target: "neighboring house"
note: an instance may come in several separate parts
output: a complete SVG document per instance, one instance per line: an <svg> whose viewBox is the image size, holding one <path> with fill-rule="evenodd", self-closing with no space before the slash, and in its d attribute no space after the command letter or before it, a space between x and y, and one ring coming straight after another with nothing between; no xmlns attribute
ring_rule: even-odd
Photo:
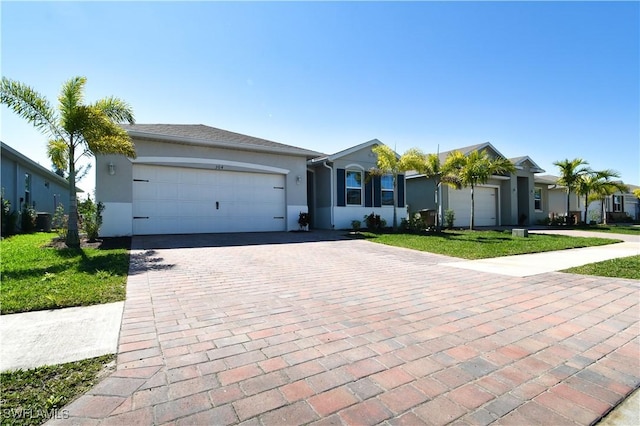
<svg viewBox="0 0 640 426"><path fill-rule="evenodd" d="M388 226L393 226L394 194L393 179L391 175L379 176L370 174L370 170L377 166L377 155L372 152L372 148L383 143L374 139L331 155L317 157L308 161L308 196L312 227L323 229L350 229L354 220L363 221L364 216L373 213L385 220ZM404 174L399 174L397 181L397 193L398 206L396 210L398 226L402 219L407 217L407 209L405 203L405 185Z"/></svg>
<svg viewBox="0 0 640 426"><path fill-rule="evenodd" d="M101 236L238 232L285 231L299 229L298 220L300 212L308 212L307 191L307 160L323 155L312 151L202 125L135 124L122 126L132 136L138 158L131 159L118 155L96 155L96 199L105 205Z"/></svg>
<svg viewBox="0 0 640 426"><path fill-rule="evenodd" d="M631 185L627 185L629 188L629 192L622 193L618 192L605 198L605 212L607 215L607 222L615 222L624 220L629 217L633 220L640 220L640 200L631 192L639 186ZM567 196L565 187L557 184L558 177L550 175L544 175L542 176L536 176L536 183L542 186L546 186L549 194L549 207L548 209L550 217L563 216L566 210L566 202ZM571 214L575 215L582 221L588 222L594 220L597 222L602 222L602 205L600 201L594 201L589 203L587 211L587 218L584 217L584 195L579 196L572 192L570 196L570 202Z"/></svg>
<svg viewBox="0 0 640 426"><path fill-rule="evenodd" d="M4 143L0 141L1 173L1 183L3 194L3 198L10 201L12 210L21 211L26 205L39 212L45 212L53 215L58 205L62 204L67 212L69 203L69 184L67 180L40 165Z"/></svg>
<svg viewBox="0 0 640 426"><path fill-rule="evenodd" d="M541 189L546 195L546 201L545 210L549 219L564 217L567 209L567 196L566 187L557 183L559 177L551 175L537 175L535 178L536 187ZM584 197L578 197L576 193L572 192L569 197L570 201L570 209L569 214L579 217L581 221L584 215Z"/></svg>
<svg viewBox="0 0 640 426"><path fill-rule="evenodd" d="M544 172L529 156L508 159L514 164L516 171L509 175L492 176L486 184L475 186L474 197L475 202L474 221L476 226L525 225L534 223L548 214L545 206L546 192L543 186L536 186L534 178L535 173ZM436 210L435 194L435 181L415 172L407 172L406 181L407 201L411 214L423 210ZM471 202L470 187L458 190L442 183L441 199L442 211L453 210L455 217L454 226L469 226ZM505 158L490 142L481 144L455 149L466 155L473 151L487 150L489 156ZM452 151L448 151L438 154L442 164Z"/></svg>

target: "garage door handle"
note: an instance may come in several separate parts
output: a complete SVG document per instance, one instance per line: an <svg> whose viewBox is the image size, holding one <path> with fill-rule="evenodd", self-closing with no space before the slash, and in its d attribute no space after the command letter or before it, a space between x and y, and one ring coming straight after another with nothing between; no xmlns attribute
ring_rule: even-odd
<svg viewBox="0 0 640 426"><path fill-rule="evenodd" d="M149 219L149 217L139 216L134 216L133 219Z"/></svg>
<svg viewBox="0 0 640 426"><path fill-rule="evenodd" d="M220 202L216 201L216 210L220 209L219 208L219 203Z"/></svg>

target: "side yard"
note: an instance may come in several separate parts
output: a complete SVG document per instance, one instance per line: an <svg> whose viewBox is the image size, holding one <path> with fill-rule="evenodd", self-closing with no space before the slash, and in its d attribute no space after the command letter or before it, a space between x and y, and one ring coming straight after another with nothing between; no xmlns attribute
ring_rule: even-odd
<svg viewBox="0 0 640 426"><path fill-rule="evenodd" d="M105 243L83 248L78 250L55 247L52 243L56 233L35 233L33 234L17 235L4 239L0 243L2 258L0 273L2 277L2 292L0 292L0 313L4 314L106 303L125 300L126 284L129 263L128 247L109 248Z"/></svg>

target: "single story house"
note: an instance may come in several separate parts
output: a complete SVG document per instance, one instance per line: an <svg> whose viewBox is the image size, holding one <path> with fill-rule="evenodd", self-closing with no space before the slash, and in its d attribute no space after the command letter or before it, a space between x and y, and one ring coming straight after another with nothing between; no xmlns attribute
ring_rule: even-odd
<svg viewBox="0 0 640 426"><path fill-rule="evenodd" d="M375 146L383 144L379 140L374 139L330 155L321 156L308 160L308 197L312 227L320 229L351 229L353 221L362 221L364 226L364 216L374 213L386 221L388 227L393 225L394 207L394 192L393 177L389 175L380 176L369 171L377 166L377 156L372 150ZM405 183L404 174L398 174L397 179L397 200L396 215L398 226L402 220L408 216L405 200Z"/></svg>
<svg viewBox="0 0 640 426"><path fill-rule="evenodd" d="M516 172L504 175L494 175L486 183L475 187L474 197L475 201L474 222L476 226L524 225L535 223L546 216L544 187L536 186L534 178L536 173L544 172L529 156L508 159L514 164ZM423 210L436 210L436 188L434 180L414 171L406 172L406 200L411 214ZM471 201L470 188L456 189L445 184L441 184L441 211L454 210L454 226L469 226ZM500 157L505 158L490 142L456 149L466 155L471 152L486 150L489 156L495 158ZM442 164L452 151L448 151L438 154Z"/></svg>
<svg viewBox="0 0 640 426"><path fill-rule="evenodd" d="M12 210L20 211L26 206L33 208L38 212L53 214L60 203L64 206L65 211L68 211L69 199L69 184L66 179L40 165L3 142L0 142L1 174L2 197L10 201Z"/></svg>
<svg viewBox="0 0 640 426"><path fill-rule="evenodd" d="M391 176L374 176L368 172L376 166L377 158L371 149L382 142L375 139L334 154L329 155L202 125L135 124L123 126L135 143L137 158L130 159L120 155L96 155L96 199L105 203L101 236L238 232L290 231L300 229L298 222L300 213L309 213L312 229L349 229L353 220L363 221L364 216L373 213L381 216L390 227L393 222L394 187ZM398 200L397 217L398 223L406 216L404 176L400 175L397 181Z"/></svg>
<svg viewBox="0 0 640 426"><path fill-rule="evenodd" d="M299 229L298 220L300 212L308 212L307 189L307 161L323 154L317 152L202 125L133 124L124 126L135 144L137 158L130 159L120 155L97 155L96 160L96 199L105 205L101 236L164 234L283 231Z"/></svg>
<svg viewBox="0 0 640 426"><path fill-rule="evenodd" d="M605 198L604 209L607 216L607 222L614 222L626 220L630 218L633 220L640 220L640 200L633 194L633 190L639 187L634 185L628 185L629 191L624 193L617 192ZM550 217L564 216L566 209L566 202L567 198L566 187L557 184L559 177L551 175L536 176L536 185L545 189L548 197L548 205L547 210ZM570 195L570 214L574 215L582 221L589 222L591 221L602 222L602 205L600 201L594 201L589 203L587 210L587 218L584 217L585 205L584 207L585 200L583 195L579 196L572 192Z"/></svg>

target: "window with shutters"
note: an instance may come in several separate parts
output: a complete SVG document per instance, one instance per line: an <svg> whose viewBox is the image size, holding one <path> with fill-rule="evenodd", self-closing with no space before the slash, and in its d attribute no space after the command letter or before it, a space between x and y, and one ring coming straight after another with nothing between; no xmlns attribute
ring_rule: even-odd
<svg viewBox="0 0 640 426"><path fill-rule="evenodd" d="M381 177L381 201L383 206L394 206L394 193L393 180L393 176L389 175L385 175Z"/></svg>
<svg viewBox="0 0 640 426"><path fill-rule="evenodd" d="M352 171L348 170L346 173L346 205L362 205L362 186L363 180L361 171Z"/></svg>
<svg viewBox="0 0 640 426"><path fill-rule="evenodd" d="M613 195L613 212L621 212L623 211L622 206L623 208L623 197L619 195Z"/></svg>

